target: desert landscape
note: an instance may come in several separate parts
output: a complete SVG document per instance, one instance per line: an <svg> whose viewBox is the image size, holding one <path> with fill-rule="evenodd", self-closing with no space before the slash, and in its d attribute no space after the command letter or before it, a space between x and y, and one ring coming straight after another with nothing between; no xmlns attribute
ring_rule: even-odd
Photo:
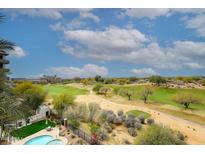
<svg viewBox="0 0 205 154"><path fill-rule="evenodd" d="M199 17L205 14L205 9L82 9L0 9L0 24L2 32L0 40L0 145L205 145L205 76L204 72L205 44L204 34L199 32L198 28L203 29L200 24L203 20Z"/></svg>

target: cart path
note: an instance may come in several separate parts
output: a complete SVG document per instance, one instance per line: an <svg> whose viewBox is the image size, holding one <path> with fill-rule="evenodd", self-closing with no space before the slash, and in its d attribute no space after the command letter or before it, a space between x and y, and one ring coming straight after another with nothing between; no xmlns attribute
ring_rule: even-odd
<svg viewBox="0 0 205 154"><path fill-rule="evenodd" d="M81 95L77 96L76 101L76 102L81 103L95 103L99 104L101 108L106 109L110 109L116 112L119 110L123 110L124 112L135 109L150 113L152 117L157 123L161 123L168 126L173 129L178 130L188 137L186 141L187 141L188 144L205 144L205 126L187 120L162 112L152 109L148 108L148 107L136 104L132 105L125 104L119 103L115 101L111 101L100 96L92 93L91 93L87 95Z"/></svg>

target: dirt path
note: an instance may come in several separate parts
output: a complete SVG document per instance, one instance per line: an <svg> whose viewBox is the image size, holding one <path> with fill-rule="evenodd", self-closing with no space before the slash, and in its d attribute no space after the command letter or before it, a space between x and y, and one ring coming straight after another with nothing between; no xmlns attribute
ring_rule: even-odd
<svg viewBox="0 0 205 154"><path fill-rule="evenodd" d="M76 98L76 102L83 103L97 103L104 109L110 109L116 112L119 110L123 110L125 112L127 111L136 109L144 111L150 113L157 123L161 123L170 127L173 129L181 131L182 133L188 137L187 142L189 144L205 144L205 126L180 118L162 112L156 111L158 110L151 109L145 106L135 104L133 105L127 104L123 104L116 101L111 101L100 96L91 93L88 95L80 95Z"/></svg>

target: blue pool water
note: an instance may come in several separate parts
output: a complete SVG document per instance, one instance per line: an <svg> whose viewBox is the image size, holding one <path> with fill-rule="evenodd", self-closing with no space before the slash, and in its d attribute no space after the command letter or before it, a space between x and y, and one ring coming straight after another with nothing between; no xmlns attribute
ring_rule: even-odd
<svg viewBox="0 0 205 154"><path fill-rule="evenodd" d="M39 136L31 139L26 142L25 145L49 145L47 144L52 145L62 145L63 143L62 141L58 139L54 139L52 136L48 135L41 135L43 136Z"/></svg>
<svg viewBox="0 0 205 154"><path fill-rule="evenodd" d="M58 139L54 139L56 140L53 140L47 143L47 145L62 145L64 143L60 140Z"/></svg>

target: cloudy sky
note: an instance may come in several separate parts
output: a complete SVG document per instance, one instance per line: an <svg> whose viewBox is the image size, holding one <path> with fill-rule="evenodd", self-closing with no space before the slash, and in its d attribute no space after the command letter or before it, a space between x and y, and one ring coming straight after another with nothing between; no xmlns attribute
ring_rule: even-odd
<svg viewBox="0 0 205 154"><path fill-rule="evenodd" d="M55 74L64 78L81 77L90 77L98 75L113 77L126 77L130 76L145 77L158 74L164 76L187 75L205 75L205 9L1 9L0 12L7 16L6 21L0 25L0 36L16 43L15 51L11 51L9 58L11 62L8 67L11 69L11 77L37 77L43 74Z"/></svg>

